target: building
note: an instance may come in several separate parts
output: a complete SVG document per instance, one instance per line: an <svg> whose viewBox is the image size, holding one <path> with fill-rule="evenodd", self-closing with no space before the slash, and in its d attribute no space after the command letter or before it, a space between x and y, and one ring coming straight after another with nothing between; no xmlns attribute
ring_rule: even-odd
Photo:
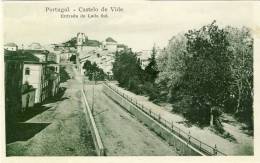
<svg viewBox="0 0 260 163"><path fill-rule="evenodd" d="M45 49L40 43L34 42L35 43L31 43L26 49L31 50L45 50Z"/></svg>
<svg viewBox="0 0 260 163"><path fill-rule="evenodd" d="M149 59L151 58L153 51L154 50L142 50L137 52L136 53L137 57L140 61L142 69L146 69L145 68L149 63L150 62ZM164 49L160 49L159 47L154 46L155 58L158 57L160 53L163 53L161 52L165 50Z"/></svg>
<svg viewBox="0 0 260 163"><path fill-rule="evenodd" d="M108 74L108 75L112 75L112 64L114 61L114 56L117 50L118 51L122 51L128 49L126 48L128 47L123 44L118 44L113 38L109 37L102 42L100 42L96 40L91 40L83 33L78 33L77 36L77 41L76 45L77 49L77 57L76 61L78 66L79 71L83 74L85 73L83 67L84 63L88 60L92 63L96 63L100 68L104 70L104 72Z"/></svg>
<svg viewBox="0 0 260 163"><path fill-rule="evenodd" d="M39 60L39 62L47 62L49 51L45 50L37 50L39 49L35 50L29 49L31 50L25 49L27 50L23 50L23 52L31 53L32 54L38 58Z"/></svg>
<svg viewBox="0 0 260 163"><path fill-rule="evenodd" d="M18 50L18 46L14 43L8 43L4 45L4 49L6 50L13 51L17 51Z"/></svg>
<svg viewBox="0 0 260 163"><path fill-rule="evenodd" d="M35 96L34 103L40 103L42 102L52 95L52 86L55 85L55 87L60 85L51 83L54 82L59 82L59 65L55 62L50 63L47 60L49 52L45 50L38 50L40 49L34 50L30 49L30 50L26 49L28 50L19 50L15 52L7 51L4 53L10 57L8 58L13 58L13 60L21 61L23 66L22 71L22 84L28 84L32 86L35 90ZM53 81L51 71L49 71L49 66L53 67L56 74L57 74L58 78L57 80ZM55 90L59 90L57 89L55 88Z"/></svg>
<svg viewBox="0 0 260 163"><path fill-rule="evenodd" d="M113 52L113 53L117 51L117 45L118 47L117 40L116 42L113 38L109 37L108 38L107 37L103 43L103 48L104 50L108 50L109 52Z"/></svg>
<svg viewBox="0 0 260 163"><path fill-rule="evenodd" d="M22 108L22 99L21 92L22 88L23 72L23 64L22 60L17 60L15 56L12 56L12 54L17 53L13 51L9 51L5 50L4 56L5 74L4 72L5 78L4 77L5 85L5 107L6 121L6 125L10 125L17 121L18 117L16 116L21 112Z"/></svg>
<svg viewBox="0 0 260 163"><path fill-rule="evenodd" d="M77 36L77 40L76 45L77 49L77 53L81 55L83 54L83 55L89 52L93 51L97 51L101 50L101 47L102 43L96 40L92 40L88 39L88 37L83 33L78 33Z"/></svg>
<svg viewBox="0 0 260 163"><path fill-rule="evenodd" d="M123 51L124 51L128 49L128 47L126 45L122 44L118 44L117 47L117 51L120 51L118 52Z"/></svg>
<svg viewBox="0 0 260 163"><path fill-rule="evenodd" d="M60 73L60 64L59 66L60 60L60 55L58 55L52 52L51 51L48 55L47 61L49 66L53 66L56 73Z"/></svg>
<svg viewBox="0 0 260 163"><path fill-rule="evenodd" d="M23 83L28 83L33 86L36 90L35 97L35 103L40 103L44 101L48 96L48 81L46 75L47 77L47 64L46 62L44 63L38 61L26 60L25 59L24 64L23 75L24 73Z"/></svg>

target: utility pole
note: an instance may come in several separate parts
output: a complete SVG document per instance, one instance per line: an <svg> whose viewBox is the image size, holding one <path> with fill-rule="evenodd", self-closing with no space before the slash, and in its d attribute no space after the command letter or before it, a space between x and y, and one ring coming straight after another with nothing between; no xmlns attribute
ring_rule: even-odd
<svg viewBox="0 0 260 163"><path fill-rule="evenodd" d="M96 72L94 72L93 75L94 83L92 89L93 87L93 91L91 92L93 92L92 99L92 114L94 114L94 103L95 97L94 99L95 92L94 94L95 90L96 76Z"/></svg>

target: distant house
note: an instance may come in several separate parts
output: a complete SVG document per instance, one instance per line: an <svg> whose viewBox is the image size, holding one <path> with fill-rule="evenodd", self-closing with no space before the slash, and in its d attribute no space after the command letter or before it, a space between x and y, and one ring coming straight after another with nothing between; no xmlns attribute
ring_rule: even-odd
<svg viewBox="0 0 260 163"><path fill-rule="evenodd" d="M28 47L27 49L32 50L44 50L44 48L40 43L34 42L35 43L31 43Z"/></svg>
<svg viewBox="0 0 260 163"><path fill-rule="evenodd" d="M78 33L77 36L77 43L76 41L77 52L78 54L87 53L91 51L100 49L101 45L102 45L101 42L100 42L96 40L92 40L88 39L88 37L83 33Z"/></svg>
<svg viewBox="0 0 260 163"><path fill-rule="evenodd" d="M106 38L104 42L100 42L96 40L91 40L83 33L78 33L76 39L77 55L76 60L78 67L78 68L82 75L85 73L83 67L86 60L88 60L92 63L94 63L95 62L98 66L99 67L104 70L105 73L112 76L112 65L114 61L114 56L116 51L123 51L128 49L128 47L127 46L123 44L119 44L111 37Z"/></svg>
<svg viewBox="0 0 260 163"><path fill-rule="evenodd" d="M122 44L118 44L117 47L117 51L123 51L127 50L128 47L126 45Z"/></svg>
<svg viewBox="0 0 260 163"><path fill-rule="evenodd" d="M8 43L4 45L4 49L6 50L13 51L17 51L18 50L18 46L14 43Z"/></svg>
<svg viewBox="0 0 260 163"><path fill-rule="evenodd" d="M117 41L116 42L113 38L109 37L105 39L105 42L103 42L103 48L104 50L108 50L110 52L116 52L117 50L117 44L118 46Z"/></svg>
<svg viewBox="0 0 260 163"><path fill-rule="evenodd" d="M152 51L153 50L143 50L136 53L137 54L137 58L138 58L141 64L142 69L146 69L145 68L149 63L149 58L151 57Z"/></svg>

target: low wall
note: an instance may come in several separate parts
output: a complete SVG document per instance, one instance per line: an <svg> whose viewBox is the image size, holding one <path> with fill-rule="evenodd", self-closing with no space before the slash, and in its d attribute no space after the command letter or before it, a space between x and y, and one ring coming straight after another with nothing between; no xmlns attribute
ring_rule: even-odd
<svg viewBox="0 0 260 163"><path fill-rule="evenodd" d="M90 129L94 143L97 155L100 156L105 156L105 152L103 144L97 128L96 125L95 121L90 108L88 104L84 90L82 90L82 96L86 107L84 107L84 111L87 117L86 118L88 126Z"/></svg>
<svg viewBox="0 0 260 163"><path fill-rule="evenodd" d="M143 122L145 126L146 126L151 130L153 131L159 136L163 139L168 142L168 144L175 147L177 153L181 155L194 156L203 156L204 154L190 145L190 144L186 142L176 135L174 134L168 129L152 118L144 112L132 104L123 97L113 90L104 84L103 85L103 89L104 93L116 102L123 107L129 112L135 116L139 121Z"/></svg>

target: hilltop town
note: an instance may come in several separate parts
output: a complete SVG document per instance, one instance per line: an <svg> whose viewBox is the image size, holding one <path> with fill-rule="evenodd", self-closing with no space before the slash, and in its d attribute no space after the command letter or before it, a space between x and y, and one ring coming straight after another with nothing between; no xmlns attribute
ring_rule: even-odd
<svg viewBox="0 0 260 163"><path fill-rule="evenodd" d="M107 37L104 41L100 41L88 38L84 33L77 33L76 37L73 37L72 39L60 44L56 43L44 46L39 43L34 42L27 46L23 45L20 47L14 43L7 43L4 45L5 53L5 76L6 94L7 120L13 122L17 119L17 115L26 111L26 109L32 108L36 105L42 103L48 99L55 97L60 92L61 72L61 67L65 64L70 62L76 65L79 72L84 75L86 70L83 68L86 61L90 61L93 65L95 63L108 77L108 78L113 76L112 69L112 65L115 59L115 53L123 51L132 50L126 45L119 43L111 37ZM150 51L144 50L136 53L139 58L143 68L148 64L148 59L150 56Z"/></svg>
<svg viewBox="0 0 260 163"><path fill-rule="evenodd" d="M253 40L247 28L238 28L228 27L221 29L214 23L199 28L200 32L191 30L184 34L180 33L171 38L167 46L163 49L154 46L149 50L134 51L125 44L111 37L104 37L104 40L96 40L81 32L63 42L44 45L34 42L27 46L10 43L5 44L5 95L7 155L128 155L253 155L253 121L252 99L253 95L252 74L252 44ZM236 82L241 82L245 80L243 87L237 87ZM246 51L246 59L237 52ZM231 55L238 60L230 60ZM241 39L237 37L237 33L241 34ZM221 38L224 43L217 41ZM54 147L49 145L56 143ZM200 44L202 39L204 45Z"/></svg>

